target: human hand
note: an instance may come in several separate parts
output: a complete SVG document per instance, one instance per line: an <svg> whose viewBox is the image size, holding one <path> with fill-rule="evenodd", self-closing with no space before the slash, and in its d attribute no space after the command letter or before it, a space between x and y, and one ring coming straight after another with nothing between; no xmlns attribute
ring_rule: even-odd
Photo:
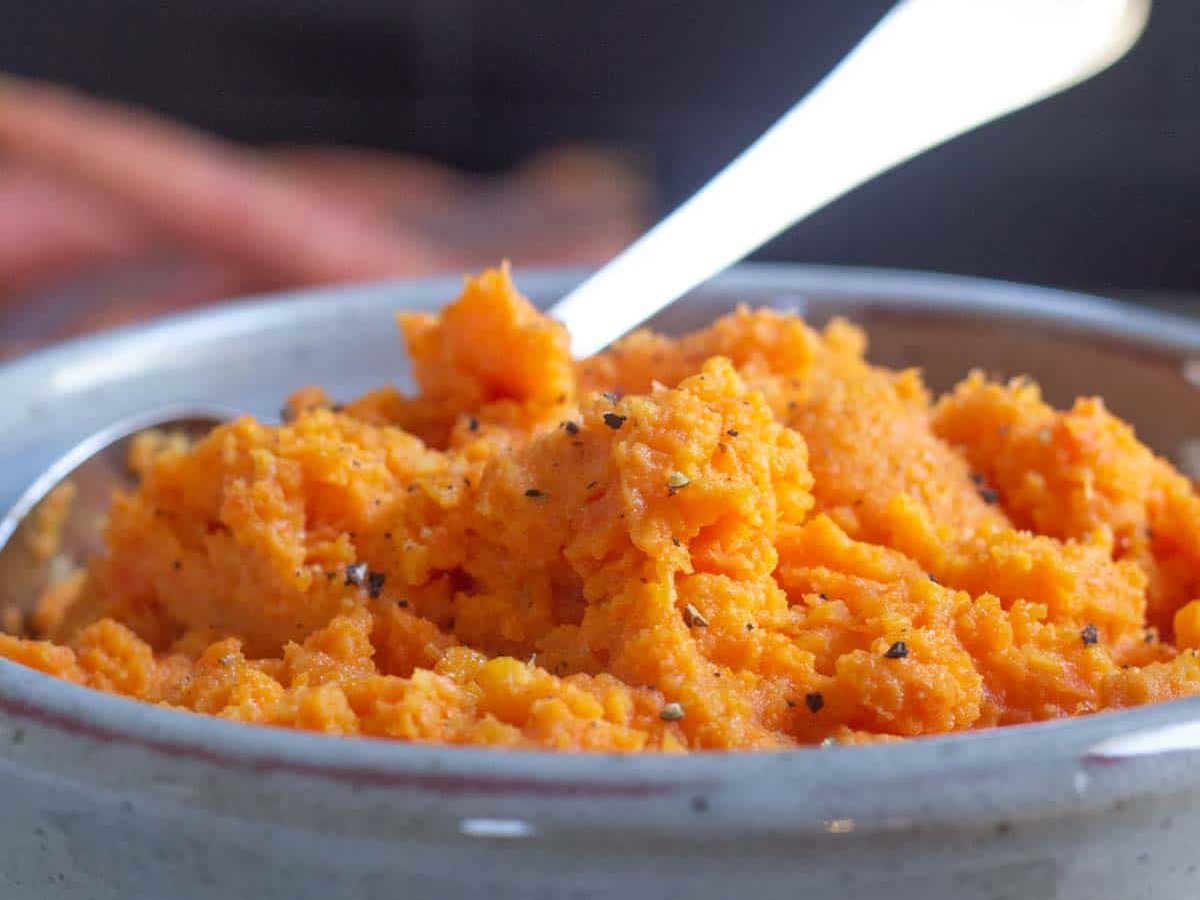
<svg viewBox="0 0 1200 900"><path fill-rule="evenodd" d="M431 163L371 152L312 148L251 151L153 115L35 82L3 77L0 81L0 310L8 299L8 318L18 320L33 306L47 306L79 293L61 287L84 278L93 297L69 311L49 310L57 333L82 331L216 298L307 285L466 270L510 257L520 264L585 264L603 261L642 229L649 197L645 181L619 158L584 150L552 151L504 179L475 179Z"/></svg>

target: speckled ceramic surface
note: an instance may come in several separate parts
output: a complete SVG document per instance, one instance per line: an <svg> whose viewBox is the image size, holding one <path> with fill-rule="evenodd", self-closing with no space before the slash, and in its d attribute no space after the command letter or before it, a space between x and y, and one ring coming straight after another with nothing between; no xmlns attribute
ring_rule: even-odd
<svg viewBox="0 0 1200 900"><path fill-rule="evenodd" d="M491 752L322 737L247 726L164 710L79 689L0 660L0 897L16 900L160 900L358 898L714 898L878 900L1190 900L1199 896L1200 699L1057 723L880 746L748 755L628 758ZM1188 358L1200 354L1200 325L1073 295L1008 284L924 275L798 267L745 267L725 276L659 317L663 329L695 326L740 301L801 308L814 322L842 313L867 325L879 362L924 366L934 387L946 387L973 365L1004 374L1031 373L1059 403L1081 392L1099 392L1159 450L1185 464L1200 428L1200 392L1186 377ZM456 294L457 280L327 290L225 307L63 346L0 369L0 503L8 504L53 457L99 426L149 406L184 401L231 403L267 416L298 383L319 382L341 397L408 376L405 358L390 319L397 308L434 308ZM520 287L545 304L577 281L573 274L517 273Z"/></svg>

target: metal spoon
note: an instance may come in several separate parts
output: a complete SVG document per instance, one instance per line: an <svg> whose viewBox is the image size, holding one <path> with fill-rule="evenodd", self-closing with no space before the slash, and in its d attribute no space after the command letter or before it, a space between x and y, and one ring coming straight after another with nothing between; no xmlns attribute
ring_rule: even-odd
<svg viewBox="0 0 1200 900"><path fill-rule="evenodd" d="M695 286L756 249L779 232L876 175L956 135L1078 83L1122 57L1144 29L1151 0L902 0L810 94L687 202L550 310L568 327L577 357L598 351ZM80 565L99 548L100 527L114 488L133 485L126 463L130 440L147 428L181 429L195 436L231 416L224 410L177 409L156 411L121 422L85 440L43 474L0 522L0 608L30 609L55 574ZM34 535L57 486L70 479L77 493L66 514L55 559L50 561Z"/></svg>
<svg viewBox="0 0 1200 900"><path fill-rule="evenodd" d="M88 437L53 464L28 488L0 522L0 615L11 608L19 615L30 612L48 586L86 564L87 560L102 550L102 529L115 490L133 488L137 479L128 464L131 443L149 429L182 434L189 439L200 438L216 425L237 416L233 411L218 407L178 406L158 409L122 420ZM46 516L62 515L60 527L49 530L57 533L57 540L46 540ZM70 496L55 490L69 484Z"/></svg>
<svg viewBox="0 0 1200 900"><path fill-rule="evenodd" d="M959 134L1081 82L1122 57L1144 31L1151 0L901 0L811 92L690 199L550 310L570 330L574 355L584 357L597 352L694 287L750 253L782 231L875 176Z"/></svg>

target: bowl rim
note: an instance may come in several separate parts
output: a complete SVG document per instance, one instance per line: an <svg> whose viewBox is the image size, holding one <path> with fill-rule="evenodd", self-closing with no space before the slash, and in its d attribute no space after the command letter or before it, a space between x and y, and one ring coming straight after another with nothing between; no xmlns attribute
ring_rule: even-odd
<svg viewBox="0 0 1200 900"><path fill-rule="evenodd" d="M1125 779L1114 780L1110 790L1082 791L1079 785L1112 763L1091 757L1091 747L1116 736L1200 721L1200 697L1070 719L919 738L896 743L765 752L699 752L682 756L581 754L417 744L384 739L338 737L244 724L151 705L81 687L0 658L0 717L108 746L253 773L278 772L335 785L374 785L460 796L514 796L546 803L585 798L646 799L720 792L740 799L750 823L754 804L775 810L772 827L799 832L829 832L830 809L854 814L859 830L886 829L908 821L896 808L921 811L924 796L949 782L980 785L1013 779L1015 760L1038 759L1037 769L1023 770L1005 797L977 803L967 795L947 804L945 823L976 823L1004 818L1042 818L1104 805L1143 789ZM863 298L875 305L974 313L1066 326L1095 336L1200 353L1200 322L1086 294L989 279L899 270L783 264L746 264L715 279L698 292L776 291L790 296L815 291L826 297ZM84 356L111 356L126 347L162 336L238 330L278 319L285 307L289 318L349 300L400 308L424 298L455 295L460 282L448 277L312 289L233 301L67 342L0 366L0 381L18 373L36 376ZM558 296L587 275L584 270L517 270L521 289L545 296ZM1184 746L1167 754L1162 791L1200 785L1199 751ZM872 790L906 791L904 802L881 804ZM813 803L780 805L773 797L788 791Z"/></svg>

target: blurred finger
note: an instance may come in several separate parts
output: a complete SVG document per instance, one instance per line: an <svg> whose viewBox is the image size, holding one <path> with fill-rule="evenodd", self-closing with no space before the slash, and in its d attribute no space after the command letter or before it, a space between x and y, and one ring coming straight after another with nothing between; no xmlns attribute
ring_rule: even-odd
<svg viewBox="0 0 1200 900"><path fill-rule="evenodd" d="M145 236L128 215L114 209L70 185L54 181L23 168L0 166L0 296L7 296L34 288L40 283L72 274L97 265L108 265L137 254L147 243Z"/></svg>
<svg viewBox="0 0 1200 900"><path fill-rule="evenodd" d="M352 211L271 171L251 154L162 119L54 87L6 77L0 80L0 154L52 176L96 192L156 233L168 237L182 247L257 274L272 284L287 285L363 279L436 271L445 265L438 252L419 238Z"/></svg>

